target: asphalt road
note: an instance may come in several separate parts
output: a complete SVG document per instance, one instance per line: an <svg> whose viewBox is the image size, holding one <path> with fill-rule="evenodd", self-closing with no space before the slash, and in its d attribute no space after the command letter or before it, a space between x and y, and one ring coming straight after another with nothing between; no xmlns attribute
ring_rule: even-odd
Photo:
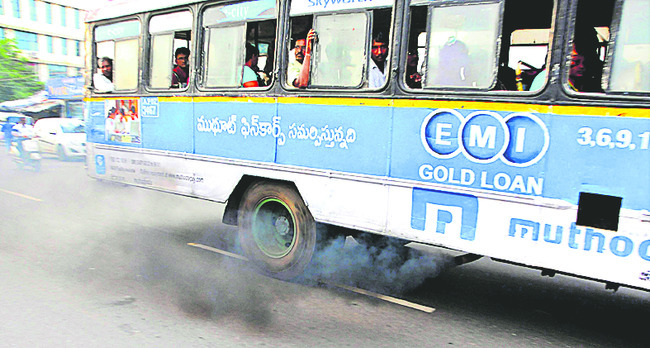
<svg viewBox="0 0 650 348"><path fill-rule="evenodd" d="M649 347L650 293L622 288L615 293L599 283L562 276L541 277L539 272L484 259L461 267L449 267L449 257L434 250L414 258L403 266L391 265L390 260L370 265L363 248L350 240L323 252L303 279L287 283L256 274L244 261L186 245L194 242L236 252L235 229L219 224L222 205L180 196L96 181L85 175L83 162L63 162L45 158L40 173L20 171L3 152L0 157L0 344L9 347L477 347ZM403 305L348 290L354 286L409 302ZM434 309L431 313L407 306L410 302Z"/></svg>

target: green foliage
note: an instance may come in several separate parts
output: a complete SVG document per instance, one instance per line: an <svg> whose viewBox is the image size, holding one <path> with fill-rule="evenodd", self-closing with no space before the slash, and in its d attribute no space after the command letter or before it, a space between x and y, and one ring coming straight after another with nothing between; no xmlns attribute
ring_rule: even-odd
<svg viewBox="0 0 650 348"><path fill-rule="evenodd" d="M26 98L44 89L43 83L39 81L34 66L30 65L27 59L23 56L13 40L3 39L0 42L0 102Z"/></svg>

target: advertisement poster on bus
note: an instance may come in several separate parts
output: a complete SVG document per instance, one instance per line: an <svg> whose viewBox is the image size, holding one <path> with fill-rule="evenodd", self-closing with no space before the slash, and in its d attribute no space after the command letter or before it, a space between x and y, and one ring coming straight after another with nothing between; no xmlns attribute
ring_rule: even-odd
<svg viewBox="0 0 650 348"><path fill-rule="evenodd" d="M109 100L105 101L105 134L106 140L120 143L141 144L141 123L138 111L138 99L119 99L117 100Z"/></svg>

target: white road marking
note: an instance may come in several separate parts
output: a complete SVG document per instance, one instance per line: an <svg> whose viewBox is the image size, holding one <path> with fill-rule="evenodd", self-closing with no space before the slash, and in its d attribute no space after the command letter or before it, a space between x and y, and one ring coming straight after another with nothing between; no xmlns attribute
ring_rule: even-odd
<svg viewBox="0 0 650 348"><path fill-rule="evenodd" d="M187 243L187 245L199 248L217 253L234 258L245 261L247 262L248 260L246 257L226 251L212 247L200 244L194 243Z"/></svg>
<svg viewBox="0 0 650 348"><path fill-rule="evenodd" d="M388 302L396 304L428 313L434 312L436 308L429 307L393 297L376 293L369 291L353 287L340 284L336 284L319 281L321 283L339 288L367 296L376 298ZM190 246L199 248L217 253L244 261L249 261L246 257L216 248L196 243L186 243Z"/></svg>
<svg viewBox="0 0 650 348"><path fill-rule="evenodd" d="M428 313L431 313L435 311L435 308L429 307L404 300L389 296L376 293L362 289L357 288L340 284L334 284L323 282L323 283L353 292L372 297L385 301L418 310Z"/></svg>
<svg viewBox="0 0 650 348"><path fill-rule="evenodd" d="M36 198L26 195L19 193L14 192L2 189L0 189L0 192L2 192L13 195L23 198L39 202L43 202L41 201L43 200Z"/></svg>

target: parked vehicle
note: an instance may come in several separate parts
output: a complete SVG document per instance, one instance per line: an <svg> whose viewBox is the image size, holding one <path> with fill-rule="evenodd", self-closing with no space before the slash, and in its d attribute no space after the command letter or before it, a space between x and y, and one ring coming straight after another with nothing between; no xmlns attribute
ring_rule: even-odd
<svg viewBox="0 0 650 348"><path fill-rule="evenodd" d="M67 160L71 158L77 158L84 157L86 153L85 149L86 135L83 121L78 119L62 118L45 118L37 121L35 125L35 132L37 136L38 147L43 154L47 153L56 155L61 160Z"/></svg>

